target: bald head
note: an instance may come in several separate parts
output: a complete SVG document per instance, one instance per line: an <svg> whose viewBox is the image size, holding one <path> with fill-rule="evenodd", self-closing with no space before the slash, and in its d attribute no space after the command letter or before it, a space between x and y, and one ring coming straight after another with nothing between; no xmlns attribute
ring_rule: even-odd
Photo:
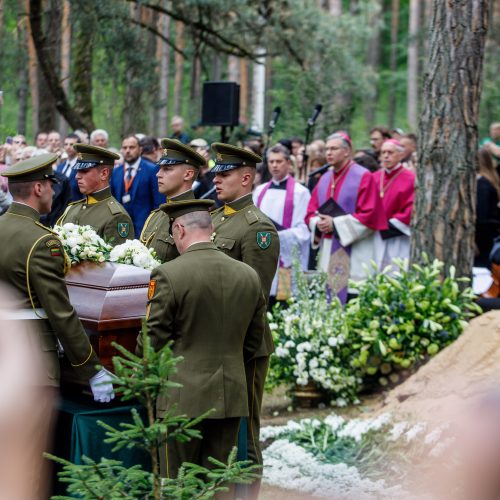
<svg viewBox="0 0 500 500"><path fill-rule="evenodd" d="M193 244L203 242L210 242L213 231L212 220L209 212L205 210L191 212L178 217L171 223L171 233L179 253L182 254Z"/></svg>

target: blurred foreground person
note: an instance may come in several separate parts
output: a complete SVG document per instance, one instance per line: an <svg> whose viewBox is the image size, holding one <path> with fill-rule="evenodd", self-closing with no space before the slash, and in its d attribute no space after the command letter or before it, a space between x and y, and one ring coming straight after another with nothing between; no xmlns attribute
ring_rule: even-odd
<svg viewBox="0 0 500 500"><path fill-rule="evenodd" d="M43 458L43 452L50 451L51 431L54 414L54 403L57 392L56 388L42 384L46 377L43 362L44 353L34 340L37 336L35 321L20 321L23 312L17 308L20 302L15 299L15 292L2 285L0 289L0 480L0 498L12 500L42 500L48 497L48 489L50 481L50 462Z"/></svg>
<svg viewBox="0 0 500 500"><path fill-rule="evenodd" d="M95 367L99 362L80 321L70 302L64 276L70 265L58 235L39 223L40 215L51 210L53 192L52 185L54 177L52 166L58 156L48 153L21 162L6 169L1 175L8 177L10 190L14 200L8 210L0 219L0 232L6 243L0 246L0 278L18 291L23 309L19 311L19 319L34 320L39 332L38 340L45 364L45 379L39 378L40 385L58 387L60 372L58 354L64 353L80 379L89 383L96 401L109 402L114 396L110 375L104 370L97 371Z"/></svg>

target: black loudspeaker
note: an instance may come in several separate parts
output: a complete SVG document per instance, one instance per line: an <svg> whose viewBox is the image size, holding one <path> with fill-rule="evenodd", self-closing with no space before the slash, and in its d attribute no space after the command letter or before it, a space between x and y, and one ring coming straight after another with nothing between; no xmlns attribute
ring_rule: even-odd
<svg viewBox="0 0 500 500"><path fill-rule="evenodd" d="M221 81L213 82L205 82L203 86L202 115L202 125L221 126L237 126L239 123L239 105L240 87L236 82Z"/></svg>

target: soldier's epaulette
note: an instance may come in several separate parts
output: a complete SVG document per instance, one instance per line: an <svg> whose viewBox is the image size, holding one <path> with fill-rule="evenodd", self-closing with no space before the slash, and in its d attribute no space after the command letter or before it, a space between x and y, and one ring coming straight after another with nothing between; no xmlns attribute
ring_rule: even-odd
<svg viewBox="0 0 500 500"><path fill-rule="evenodd" d="M122 213L121 207L118 204L115 200L109 200L107 203L107 205L113 215L116 215Z"/></svg>
<svg viewBox="0 0 500 500"><path fill-rule="evenodd" d="M223 211L224 207L225 206L222 206L218 208L211 211L210 213L211 215L218 214Z"/></svg>
<svg viewBox="0 0 500 500"><path fill-rule="evenodd" d="M59 236L57 232L48 227L37 221L34 221L35 224L45 230L52 234L57 236L59 239Z"/></svg>
<svg viewBox="0 0 500 500"><path fill-rule="evenodd" d="M249 225L253 224L259 221L260 219L258 215L254 210L250 209L246 209L245 212L245 217Z"/></svg>

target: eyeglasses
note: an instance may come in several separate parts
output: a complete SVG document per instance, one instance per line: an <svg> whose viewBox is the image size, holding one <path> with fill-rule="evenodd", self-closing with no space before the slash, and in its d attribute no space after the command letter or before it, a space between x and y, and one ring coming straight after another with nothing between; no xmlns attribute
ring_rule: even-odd
<svg viewBox="0 0 500 500"><path fill-rule="evenodd" d="M22 144L26 145L27 144L26 141L25 141L18 139L17 140L13 140L13 144Z"/></svg>

